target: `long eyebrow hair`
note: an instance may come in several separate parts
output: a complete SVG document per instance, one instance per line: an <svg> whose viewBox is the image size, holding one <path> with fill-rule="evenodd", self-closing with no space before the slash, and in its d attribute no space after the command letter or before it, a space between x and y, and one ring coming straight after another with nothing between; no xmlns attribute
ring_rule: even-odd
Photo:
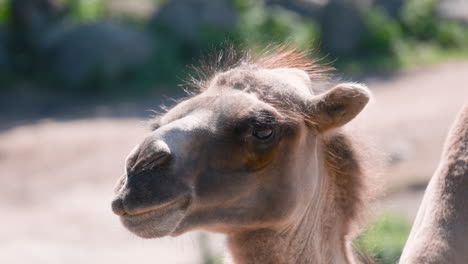
<svg viewBox="0 0 468 264"><path fill-rule="evenodd" d="M333 77L332 73L335 69L326 63L322 63L324 58L313 58L314 53L311 49L303 51L298 48L291 45L283 44L272 44L263 49L237 49L231 44L227 44L224 49L201 58L198 66L190 66L195 73L189 76L183 83L182 86L194 88L196 90L192 94L200 93L207 89L212 79L218 74L242 66L251 66L264 69L289 68L293 68L305 71L308 75L311 81L325 81ZM254 52L254 50L259 50L259 52Z"/></svg>
<svg viewBox="0 0 468 264"><path fill-rule="evenodd" d="M247 118L250 123L251 126L262 127L271 127L280 123L282 118L278 117L278 115L271 112L272 111L264 110L258 110L260 111L255 111L251 113L249 117Z"/></svg>

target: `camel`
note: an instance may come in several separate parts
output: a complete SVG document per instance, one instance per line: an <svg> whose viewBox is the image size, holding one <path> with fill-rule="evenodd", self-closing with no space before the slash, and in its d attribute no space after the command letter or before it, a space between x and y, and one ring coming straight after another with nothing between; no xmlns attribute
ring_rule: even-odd
<svg viewBox="0 0 468 264"><path fill-rule="evenodd" d="M454 123L447 138L439 165L428 185L408 239L401 255L400 264L414 264L418 263L431 264L447 263L456 264L468 263L468 229L467 225L468 221L468 110L468 104L466 104Z"/></svg>
<svg viewBox="0 0 468 264"><path fill-rule="evenodd" d="M330 67L321 65L315 60L308 59L308 53L278 45L257 56L231 49L219 54L212 63L200 68L201 79L195 79L190 83L197 87L198 91L155 119L152 132L132 150L127 158L125 175L119 180L111 207L128 230L143 238L154 238L179 235L192 230L226 233L230 259L237 264L260 263L306 263L353 264L360 258L351 250L350 241L357 230L369 199L369 168L363 145L358 143L356 137L343 127L362 111L370 99L370 93L364 85L353 83L334 83L330 77Z"/></svg>

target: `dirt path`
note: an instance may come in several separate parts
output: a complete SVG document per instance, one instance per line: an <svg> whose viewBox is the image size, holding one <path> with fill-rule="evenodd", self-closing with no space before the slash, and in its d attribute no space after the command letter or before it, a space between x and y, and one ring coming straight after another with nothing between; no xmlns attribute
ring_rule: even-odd
<svg viewBox="0 0 468 264"><path fill-rule="evenodd" d="M436 167L442 148L443 143L449 128L459 110L464 103L468 103L468 63L459 63L447 64L406 72L385 80L372 79L366 80L367 85L374 91L374 100L370 106L360 118L357 123L369 131L369 135L375 136L377 146L391 158L393 166L389 168L386 178L391 187L395 187L401 185L416 184L427 181Z"/></svg>
<svg viewBox="0 0 468 264"><path fill-rule="evenodd" d="M144 123L138 119L85 118L73 121L44 120L34 124L14 127L0 132L0 204L1 214L0 237L0 263L45 263L49 264L78 263L200 263L200 253L197 233L180 237L155 240L142 240L133 236L123 229L110 210L110 203L114 183L123 170L123 160L131 148L144 137L146 130ZM383 176L385 184L396 190L401 186L413 185L427 181L435 168L446 132L456 113L463 103L468 101L468 62L443 65L397 74L387 79L370 79L364 80L374 92L375 98L374 102L356 123L374 137L376 147L391 157L393 161ZM404 213L409 218L414 216L422 191L405 196L406 192L394 193L385 200L383 207ZM222 249L221 238L215 237L215 250L219 253Z"/></svg>

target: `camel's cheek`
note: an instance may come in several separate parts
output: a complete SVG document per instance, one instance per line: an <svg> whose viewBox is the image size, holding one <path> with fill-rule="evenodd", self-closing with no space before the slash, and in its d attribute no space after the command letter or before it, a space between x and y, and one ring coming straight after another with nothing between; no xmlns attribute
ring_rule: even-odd
<svg viewBox="0 0 468 264"><path fill-rule="evenodd" d="M268 166L273 167L277 166L274 164L286 166L287 159L283 159L289 156L297 144L298 134L292 129L288 129L287 133L284 133L282 137L271 145L267 147L268 146L250 146L246 148L243 154L243 161L246 165L247 169L255 171L263 169Z"/></svg>
<svg viewBox="0 0 468 264"><path fill-rule="evenodd" d="M275 156L278 151L276 147L272 149L267 151L257 152L248 152L245 156L245 161L244 161L248 169L253 170L260 170L264 168L269 165L273 161Z"/></svg>

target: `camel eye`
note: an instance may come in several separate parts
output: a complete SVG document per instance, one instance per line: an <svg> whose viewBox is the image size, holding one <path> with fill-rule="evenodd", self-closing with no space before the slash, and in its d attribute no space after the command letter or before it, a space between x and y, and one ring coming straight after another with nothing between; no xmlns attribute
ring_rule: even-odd
<svg viewBox="0 0 468 264"><path fill-rule="evenodd" d="M260 140L266 140L272 137L273 133L273 129L257 129L259 130L254 130L252 134L255 137Z"/></svg>

